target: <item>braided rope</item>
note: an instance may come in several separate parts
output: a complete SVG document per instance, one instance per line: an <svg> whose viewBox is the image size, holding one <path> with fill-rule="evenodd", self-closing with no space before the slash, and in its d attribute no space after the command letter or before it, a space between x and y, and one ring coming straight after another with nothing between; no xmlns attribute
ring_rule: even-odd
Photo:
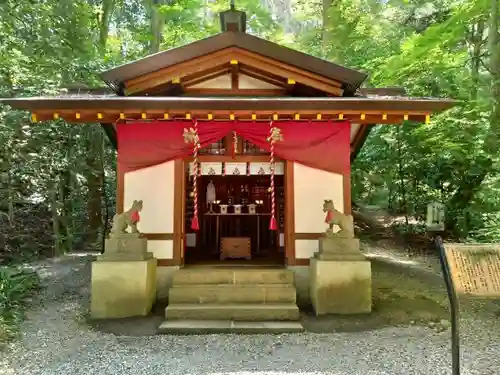
<svg viewBox="0 0 500 375"><path fill-rule="evenodd" d="M276 230L276 222L275 213L276 209L275 200L275 185L274 181L275 173L275 164L274 149L274 145L275 141L273 135L273 121L271 121L270 124L269 136L270 148L270 182L271 204L271 217L269 230Z"/></svg>
<svg viewBox="0 0 500 375"><path fill-rule="evenodd" d="M198 211L198 197L197 180L200 170L198 158L198 150L200 149L200 145L198 135L198 122L195 120L193 129L194 128L193 165L193 185L194 207L194 211L192 220L191 225L192 230L199 230Z"/></svg>

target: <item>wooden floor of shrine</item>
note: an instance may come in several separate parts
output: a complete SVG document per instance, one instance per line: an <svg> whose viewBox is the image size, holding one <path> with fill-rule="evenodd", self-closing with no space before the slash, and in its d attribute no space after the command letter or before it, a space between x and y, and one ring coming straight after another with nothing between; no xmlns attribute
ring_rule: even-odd
<svg viewBox="0 0 500 375"><path fill-rule="evenodd" d="M199 251L191 254L186 254L185 262L185 266L193 267L198 266L205 266L228 267L243 266L247 267L251 266L262 267L264 266L269 267L284 267L284 254L276 253L268 253L263 256L256 256L251 259L226 259L222 260L217 258L217 256L212 253L206 253L204 254Z"/></svg>

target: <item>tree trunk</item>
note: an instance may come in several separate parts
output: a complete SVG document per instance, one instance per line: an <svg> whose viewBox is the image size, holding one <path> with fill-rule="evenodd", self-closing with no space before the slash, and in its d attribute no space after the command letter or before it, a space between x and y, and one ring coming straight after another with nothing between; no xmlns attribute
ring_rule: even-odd
<svg viewBox="0 0 500 375"><path fill-rule="evenodd" d="M497 154L499 150L500 120L500 39L498 34L499 20L499 0L492 0L490 19L488 27L489 32L488 39L488 51L490 56L489 69L491 76L491 102L490 123L488 132L484 140L484 150L488 157L476 160L469 168L470 173L464 177L456 192L449 201L449 205L452 209L464 211L474 198L476 193L480 188L481 184L494 167L492 157ZM447 219L447 224L451 230L456 233L458 228L456 228L457 220L449 216Z"/></svg>
<svg viewBox="0 0 500 375"><path fill-rule="evenodd" d="M152 38L150 48L150 53L153 54L159 52L162 38L163 27L164 25L164 20L158 8L165 3L165 0L150 0L150 21Z"/></svg>
<svg viewBox="0 0 500 375"><path fill-rule="evenodd" d="M496 155L499 150L500 120L500 40L499 31L500 21L499 0L492 0L491 16L490 20L488 42L490 58L489 68L491 75L491 102L492 108L490 116L490 126L489 131L490 135L485 141L485 149L492 155Z"/></svg>
<svg viewBox="0 0 500 375"><path fill-rule="evenodd" d="M62 255L63 253L61 242L60 224L59 215L58 198L57 200L58 192L58 184L55 178L50 190L50 197L52 217L52 222L54 245L54 251L53 255L54 257Z"/></svg>
<svg viewBox="0 0 500 375"><path fill-rule="evenodd" d="M109 26L112 13L115 7L115 0L102 0L102 10L101 17L99 25L99 48L101 51L105 51L107 43L109 32Z"/></svg>
<svg viewBox="0 0 500 375"><path fill-rule="evenodd" d="M472 46L471 67L471 74L472 86L470 92L470 96L471 100L476 100L478 91L479 81L479 71L481 64L481 58L483 43L484 31L485 23L483 20L479 20L477 24L472 26L471 37L470 37Z"/></svg>
<svg viewBox="0 0 500 375"><path fill-rule="evenodd" d="M325 58L328 54L330 41L330 34L331 30L329 30L330 26L330 22L329 12L334 0L322 0L322 43L323 55Z"/></svg>
<svg viewBox="0 0 500 375"><path fill-rule="evenodd" d="M99 234L100 231L103 225L103 219L102 214L103 210L102 205L102 191L103 185L101 168L102 164L100 160L101 156L101 149L103 144L102 139L102 134L99 129L93 127L89 127L89 137L86 162L87 166L86 176L88 192L87 207L88 230L87 237L87 245L96 246Z"/></svg>

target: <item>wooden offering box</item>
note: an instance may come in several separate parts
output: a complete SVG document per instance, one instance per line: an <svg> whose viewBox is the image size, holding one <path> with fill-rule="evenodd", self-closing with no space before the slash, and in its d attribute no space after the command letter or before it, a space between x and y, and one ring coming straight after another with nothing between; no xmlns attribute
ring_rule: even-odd
<svg viewBox="0 0 500 375"><path fill-rule="evenodd" d="M250 260L251 258L251 239L247 237L222 237L221 240L221 248L220 259L223 260L227 258L244 258Z"/></svg>

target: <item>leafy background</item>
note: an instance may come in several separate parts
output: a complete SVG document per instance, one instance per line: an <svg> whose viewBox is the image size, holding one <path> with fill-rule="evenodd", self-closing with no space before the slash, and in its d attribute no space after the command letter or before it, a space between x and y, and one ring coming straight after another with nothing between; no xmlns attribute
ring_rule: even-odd
<svg viewBox="0 0 500 375"><path fill-rule="evenodd" d="M446 204L448 235L464 241L496 241L500 239L500 185L498 165L500 118L500 49L498 0L238 0L236 5L247 12L250 33L353 68L370 72L366 87L403 86L410 96L451 97L462 101L455 109L437 116L427 125L407 123L401 126L376 126L353 165L353 199L356 204L376 206L405 218L404 231L416 232L430 200L439 200ZM218 11L228 9L229 1L203 0L5 0L0 3L0 97L44 95L56 95L69 89L102 86L96 73L155 52L189 43L219 31ZM100 248L104 231L114 210L115 182L115 153L98 125L70 125L60 121L31 124L27 114L2 106L0 112L0 254L5 261L58 254L77 249Z"/></svg>

